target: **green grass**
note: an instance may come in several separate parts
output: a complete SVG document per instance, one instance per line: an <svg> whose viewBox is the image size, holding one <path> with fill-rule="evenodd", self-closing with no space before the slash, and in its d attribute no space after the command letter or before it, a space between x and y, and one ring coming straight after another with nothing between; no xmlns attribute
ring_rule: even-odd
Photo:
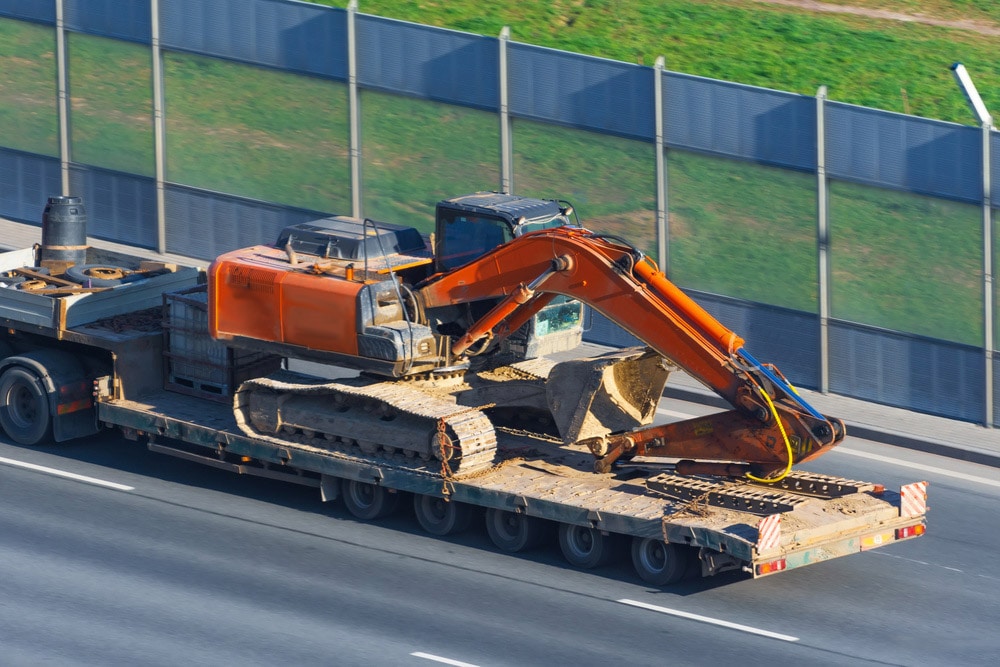
<svg viewBox="0 0 1000 667"><path fill-rule="evenodd" d="M350 212L349 142L346 86L339 83L198 56L170 53L164 56L167 133L167 173L170 181L217 191L323 211Z"/></svg>
<svg viewBox="0 0 1000 667"><path fill-rule="evenodd" d="M830 239L832 315L838 318L970 344L981 344L983 326L981 209L975 206L846 183L832 183L830 202Z"/></svg>
<svg viewBox="0 0 1000 667"><path fill-rule="evenodd" d="M513 159L515 192L522 195L569 200L578 212L585 227L624 237L649 255L656 257L655 211L655 149L651 144L574 129L517 119L513 124Z"/></svg>
<svg viewBox="0 0 1000 667"><path fill-rule="evenodd" d="M58 119L56 89L55 36L51 29L24 22L0 18L0 129L2 133L0 143L6 147L51 156L58 156Z"/></svg>
<svg viewBox="0 0 1000 667"><path fill-rule="evenodd" d="M155 172L153 137L152 76L149 49L136 44L74 33L69 35L68 44L72 117L72 151L73 161L152 177Z"/></svg>
<svg viewBox="0 0 1000 667"><path fill-rule="evenodd" d="M668 195L670 214L670 278L683 286L719 294L811 312L818 312L816 229L816 179L814 175L677 151L668 151Z"/></svg>
<svg viewBox="0 0 1000 667"><path fill-rule="evenodd" d="M483 3L476 0L425 0L419 3L401 3L396 0L362 0L361 12L494 36L507 24L513 40L651 66L657 56L664 56L669 70L811 95L822 85L828 85L831 99L927 117L971 124L973 119L948 69L954 61L964 61L988 106L1000 110L1000 61L995 57L998 37L913 23L801 11L786 7L739 0L524 0L520 2ZM920 12L950 19L967 17L993 22L993 27L1000 27L1000 4L989 0L893 0L865 2L857 0L838 4L867 5L904 12ZM346 7L346 0L321 0L321 4Z"/></svg>
<svg viewBox="0 0 1000 667"><path fill-rule="evenodd" d="M363 2L364 12L493 35L509 24L515 40L650 65L657 54L666 55L669 69L808 94L826 83L833 99L902 112L904 87L911 113L967 123L971 117L947 69L953 60L965 61L988 103L999 107L1000 65L992 58L995 40L962 31L845 16L807 14L759 3L597 0L482 4L471 0L427 1L420 3ZM208 189L337 213L350 212L350 187L347 94L344 84L204 57L165 54L168 180ZM979 211L973 206L834 182L830 207L833 316L975 345L981 337L982 311ZM814 175L669 150L669 276L682 286L812 312L817 309ZM362 91L362 174L365 215L431 231L434 202L456 194L499 187L499 128L494 114L372 91ZM518 119L513 126L515 192L571 200L586 227L624 236L655 257L655 158L652 144ZM141 46L71 34L70 49L74 160L148 175L151 168L149 65ZM0 19L0 122L6 147L57 155L53 31L27 23ZM981 0L843 0L847 4L1000 22L1000 4Z"/></svg>
<svg viewBox="0 0 1000 667"><path fill-rule="evenodd" d="M433 231L435 203L442 199L480 190L495 190L499 188L499 122L494 114L444 104L363 90L361 97L364 211L367 216L385 221L411 225L426 233Z"/></svg>

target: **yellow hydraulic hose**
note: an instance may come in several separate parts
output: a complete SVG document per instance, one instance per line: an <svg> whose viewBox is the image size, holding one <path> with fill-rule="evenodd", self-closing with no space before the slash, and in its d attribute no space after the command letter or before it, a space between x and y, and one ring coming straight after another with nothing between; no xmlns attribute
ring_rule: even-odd
<svg viewBox="0 0 1000 667"><path fill-rule="evenodd" d="M746 476L753 481L764 483L775 483L782 480L788 475L792 468L793 458L793 453L791 445L783 424L769 395L763 388L758 386L758 389L768 405L781 433L786 446L787 456L787 464L785 469L778 477L772 478L763 478L747 473Z"/></svg>

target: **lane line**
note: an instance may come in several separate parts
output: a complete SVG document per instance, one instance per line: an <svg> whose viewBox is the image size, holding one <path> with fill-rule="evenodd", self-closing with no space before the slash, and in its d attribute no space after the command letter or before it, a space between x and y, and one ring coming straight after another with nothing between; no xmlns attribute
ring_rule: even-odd
<svg viewBox="0 0 1000 667"><path fill-rule="evenodd" d="M457 667L477 667L477 665L430 654L421 652L414 652L409 655L416 657L425 659Z"/></svg>
<svg viewBox="0 0 1000 667"><path fill-rule="evenodd" d="M830 452L845 454L891 464L895 466L903 467L954 478L1000 488L1000 481L947 470L938 467L915 463L885 456L841 447L837 447Z"/></svg>
<svg viewBox="0 0 1000 667"><path fill-rule="evenodd" d="M696 621L724 627L788 642L797 642L800 638L792 636L713 618L645 603L628 599L621 599L616 602L628 605Z"/></svg>
<svg viewBox="0 0 1000 667"><path fill-rule="evenodd" d="M124 485L120 484L56 469L11 459L0 457L0 464L18 467L51 475L65 478L90 484L121 491L133 491L134 487Z"/></svg>

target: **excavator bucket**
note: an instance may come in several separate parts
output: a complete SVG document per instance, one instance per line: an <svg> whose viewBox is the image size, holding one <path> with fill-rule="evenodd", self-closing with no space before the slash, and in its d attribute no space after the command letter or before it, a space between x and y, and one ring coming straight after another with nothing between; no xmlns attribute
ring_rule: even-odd
<svg viewBox="0 0 1000 667"><path fill-rule="evenodd" d="M651 423L670 372L676 368L671 362L649 348L631 348L595 357L571 360L558 363L552 369L545 384L547 403L563 441L568 444L584 439L627 430Z"/></svg>

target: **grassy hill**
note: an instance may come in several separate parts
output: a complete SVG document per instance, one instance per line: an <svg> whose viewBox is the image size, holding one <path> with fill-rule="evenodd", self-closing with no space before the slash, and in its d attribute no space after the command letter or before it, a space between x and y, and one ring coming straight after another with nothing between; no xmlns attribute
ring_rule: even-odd
<svg viewBox="0 0 1000 667"><path fill-rule="evenodd" d="M1000 110L1000 61L995 56L1000 37L1000 4L992 0L835 0L825 3L805 1L801 4L905 15L927 22L818 11L781 4L744 0L530 0L484 3L477 0L424 0L416 3L393 0L360 0L360 12L493 36L508 24L516 41L649 65L662 54L670 70L812 95L819 85L827 85L833 100L969 124L973 120L948 68L956 60L965 63L988 106ZM312 0L345 8L347 0ZM966 28L932 25L933 21L961 24Z"/></svg>

